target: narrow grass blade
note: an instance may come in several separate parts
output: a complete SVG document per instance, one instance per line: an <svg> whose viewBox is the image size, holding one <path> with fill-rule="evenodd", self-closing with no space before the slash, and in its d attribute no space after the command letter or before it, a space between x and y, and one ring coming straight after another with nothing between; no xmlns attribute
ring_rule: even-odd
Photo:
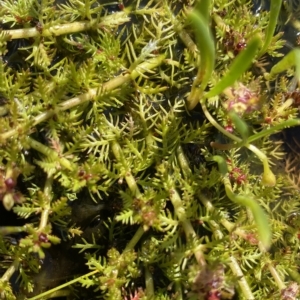
<svg viewBox="0 0 300 300"><path fill-rule="evenodd" d="M209 23L210 7L211 0L199 0L195 7L195 12L202 16L203 20L208 24Z"/></svg>
<svg viewBox="0 0 300 300"><path fill-rule="evenodd" d="M217 155L216 155L212 157L212 160L218 163L218 167L220 172L222 175L226 175L228 171L226 160L221 156Z"/></svg>
<svg viewBox="0 0 300 300"><path fill-rule="evenodd" d="M214 40L210 30L209 18L206 12L199 13L198 10L194 10L189 14L188 19L191 23L194 29L195 34L197 42L197 46L200 52L201 58L199 68L200 71L197 76L197 81L201 81L199 90L203 91L207 85L212 73L214 69L215 61L215 49ZM190 108L195 106L199 101L199 97L193 97L187 101L196 102L191 105L189 104ZM195 95L199 96L201 93L196 92ZM193 89L198 89L198 87L193 87ZM193 94L193 91L190 93Z"/></svg>
<svg viewBox="0 0 300 300"><path fill-rule="evenodd" d="M295 74L298 80L299 83L300 79L300 48L296 48L291 51L275 65L272 68L269 75L269 79L271 80L278 74L285 71L290 68L295 66L296 67Z"/></svg>
<svg viewBox="0 0 300 300"><path fill-rule="evenodd" d="M251 66L252 62L255 57L260 44L260 39L258 36L254 36L250 41L247 46L245 50L244 50L238 55L229 68L229 69L223 78L205 95L206 98L210 98L220 94L226 88L233 85L236 80Z"/></svg>
<svg viewBox="0 0 300 300"><path fill-rule="evenodd" d="M258 57L262 56L267 50L272 41L273 36L275 31L278 19L278 18L282 4L282 0L271 0L270 13L269 18L269 22L266 30L265 41L260 51Z"/></svg>
<svg viewBox="0 0 300 300"><path fill-rule="evenodd" d="M241 119L238 115L238 114L233 111L230 111L228 114L230 118L235 126L236 130L239 132L244 142L245 141L246 141L249 136L249 130L248 126L245 122L245 121Z"/></svg>
<svg viewBox="0 0 300 300"><path fill-rule="evenodd" d="M228 176L224 178L225 191L228 198L234 202L238 204L243 205L249 208L252 213L257 227L259 239L263 245L266 250L270 248L271 245L272 233L268 218L265 212L262 208L257 202L256 200L251 198L246 195L237 195L233 193L231 185Z"/></svg>

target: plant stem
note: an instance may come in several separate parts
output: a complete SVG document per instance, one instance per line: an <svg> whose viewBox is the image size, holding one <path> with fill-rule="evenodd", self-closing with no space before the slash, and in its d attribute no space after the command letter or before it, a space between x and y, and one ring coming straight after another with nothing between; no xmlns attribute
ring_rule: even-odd
<svg viewBox="0 0 300 300"><path fill-rule="evenodd" d="M38 230L40 232L42 232L47 225L48 223L48 219L51 208L52 195L52 191L53 177L51 176L49 177L47 177L44 189L44 193L46 201L46 202L44 205L41 215L40 224Z"/></svg>
<svg viewBox="0 0 300 300"><path fill-rule="evenodd" d="M18 269L19 263L18 259L15 259L10 266L3 275L0 280L3 282L9 282L9 281L11 277Z"/></svg>
<svg viewBox="0 0 300 300"><path fill-rule="evenodd" d="M268 218L265 212L257 202L256 200L249 197L247 195L239 194L238 195L233 193L232 187L228 176L224 176L224 181L225 191L228 198L234 202L238 204L243 205L250 209L255 221L257 228L259 237L264 247L264 251L269 248L271 244L272 236L271 228L269 223Z"/></svg>
<svg viewBox="0 0 300 300"><path fill-rule="evenodd" d="M31 298L26 299L29 300L37 300L42 299L42 298L51 294L56 291L64 288L79 281L84 278L95 274L99 272L98 270L95 270L91 272L76 278L73 280L67 282L63 284L45 292Z"/></svg>
<svg viewBox="0 0 300 300"><path fill-rule="evenodd" d="M181 168L185 178L187 179L191 176L192 172L189 166L188 160L187 159L185 155L181 146L178 146L176 151L177 153L177 158L179 162Z"/></svg>
<svg viewBox="0 0 300 300"><path fill-rule="evenodd" d="M262 161L264 170L262 180L262 184L264 184L266 186L275 186L276 182L276 178L274 174L272 172L269 166L268 160L267 156L256 147L254 145L250 144L246 146L246 147L254 153L255 153L258 158Z"/></svg>
<svg viewBox="0 0 300 300"><path fill-rule="evenodd" d="M115 12L114 14L103 17L101 21L97 19L93 19L89 21L84 21L68 23L66 24L56 25L46 28L41 31L36 28L37 27L18 29L4 30L3 33L10 35L11 39L30 38L40 36L56 36L73 33L80 32L92 29L96 30L96 29L104 27L115 27L124 23L131 21L126 12L122 11L123 12Z"/></svg>
<svg viewBox="0 0 300 300"><path fill-rule="evenodd" d="M284 283L276 269L273 265L271 261L269 259L267 265L267 266L278 287L281 290L285 289L286 287L285 283ZM262 251L264 250L262 245L259 245L259 247Z"/></svg>
<svg viewBox="0 0 300 300"><path fill-rule="evenodd" d="M146 295L148 300L154 299L154 294L155 296L154 290L154 286L153 277L149 270L148 266L146 266L145 269L145 277Z"/></svg>
<svg viewBox="0 0 300 300"><path fill-rule="evenodd" d="M162 63L165 58L164 54L156 57L149 59L137 66L138 67L129 74L124 75L120 75L103 84L101 87L91 89L87 92L78 96L65 101L58 105L55 110L44 112L34 118L33 119L30 125L33 127L45 121L61 111L67 110L77 106L93 99L100 94L110 91L118 87L123 84L135 79L142 74L158 66ZM24 130L25 124L20 124L15 128L4 133L0 134L0 144L5 142L9 138L19 133L25 133Z"/></svg>
<svg viewBox="0 0 300 300"><path fill-rule="evenodd" d="M247 231L244 230L239 228L233 223L227 220L221 212L218 212L219 218L218 217L218 222L223 225L223 226L229 233L233 233L241 238L246 240L247 235ZM199 195L199 198L202 203L205 207L208 212L212 212L217 210L216 209L213 205L207 198L202 195ZM208 222L212 223L213 228L217 228L216 229L214 233L218 236L219 239L223 238L223 233L218 229L219 227L215 220L209 220ZM264 249L262 249L263 253Z"/></svg>
<svg viewBox="0 0 300 300"><path fill-rule="evenodd" d="M129 188L134 196L137 197L141 197L142 195L134 178L129 168L123 155L122 150L119 144L115 141L113 142L112 143L112 150L116 159L121 163L125 171L124 170L125 175L125 179L127 183Z"/></svg>
<svg viewBox="0 0 300 300"><path fill-rule="evenodd" d="M245 298L245 299L250 300L255 300L255 299L248 284L240 267L236 259L232 256L230 256L230 261L229 265L233 273L238 279L238 283L240 287Z"/></svg>
<svg viewBox="0 0 300 300"><path fill-rule="evenodd" d="M189 239L197 236L190 221L186 217L186 213L181 200L180 196L176 190L176 189L173 188L169 190L170 198L175 210L175 212L178 218L181 223L185 233L187 239ZM194 254L197 261L199 265L204 266L206 263L204 256L199 246L195 252L194 250Z"/></svg>
<svg viewBox="0 0 300 300"><path fill-rule="evenodd" d="M282 122L267 129L265 129L255 134L254 134L247 139L248 143L250 143L269 135L273 134L283 129L288 127L299 126L300 124L300 119L291 119Z"/></svg>
<svg viewBox="0 0 300 300"><path fill-rule="evenodd" d="M285 289L286 287L286 286L278 273L275 267L270 263L268 263L268 268L271 274L280 290Z"/></svg>
<svg viewBox="0 0 300 300"><path fill-rule="evenodd" d="M25 232L26 232L26 226L1 226L0 229L0 235L8 235L16 233Z"/></svg>
<svg viewBox="0 0 300 300"><path fill-rule="evenodd" d="M140 226L133 237L127 245L124 251L124 252L132 250L138 242L144 233L145 232L143 228L143 226Z"/></svg>
<svg viewBox="0 0 300 300"><path fill-rule="evenodd" d="M242 142L242 139L232 134L227 131L220 125L215 120L211 115L207 109L206 105L205 105L204 101L201 101L201 106L204 113L206 117L213 126L226 136L232 140L238 142Z"/></svg>
<svg viewBox="0 0 300 300"><path fill-rule="evenodd" d="M38 151L48 157L54 160L57 160L60 164L62 166L69 170L73 170L73 167L71 162L67 159L63 157L59 157L58 153L46 146L29 137L28 136L27 140L30 147Z"/></svg>

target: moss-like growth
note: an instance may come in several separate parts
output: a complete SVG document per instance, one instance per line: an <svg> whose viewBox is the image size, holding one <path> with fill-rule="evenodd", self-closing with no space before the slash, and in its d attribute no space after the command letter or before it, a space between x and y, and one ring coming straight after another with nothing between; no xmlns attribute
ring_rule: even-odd
<svg viewBox="0 0 300 300"><path fill-rule="evenodd" d="M293 50L283 60L281 50L285 42L278 30L281 1L273 0L268 11L250 1L202 0L198 2L168 0L109 2L93 0L0 0L0 183L0 199L5 209L1 212L0 243L1 266L0 299L46 299L58 297L86 299L297 299L300 277L297 266L299 261L299 192L296 175L291 174L299 158L295 155L285 160L284 148L277 134L288 127L300 125L298 115L299 50Z"/></svg>

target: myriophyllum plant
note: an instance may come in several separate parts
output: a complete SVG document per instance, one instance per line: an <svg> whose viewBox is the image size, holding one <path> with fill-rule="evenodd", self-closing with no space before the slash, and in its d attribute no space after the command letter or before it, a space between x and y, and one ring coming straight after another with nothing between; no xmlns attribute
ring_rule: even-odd
<svg viewBox="0 0 300 300"><path fill-rule="evenodd" d="M299 70L299 49L294 49L282 59L281 49L285 42L277 30L282 9L282 1L271 1L270 11L260 10L256 16L250 1L142 1L106 2L91 0L54 1L50 0L0 1L0 200L3 205L0 232L0 297L7 299L48 299L57 297L91 299L245 299L297 299L300 276L298 272L299 222L299 192L284 170L284 147L279 135L285 128L300 125L296 103L292 96L298 92ZM273 56L277 62L272 66Z"/></svg>

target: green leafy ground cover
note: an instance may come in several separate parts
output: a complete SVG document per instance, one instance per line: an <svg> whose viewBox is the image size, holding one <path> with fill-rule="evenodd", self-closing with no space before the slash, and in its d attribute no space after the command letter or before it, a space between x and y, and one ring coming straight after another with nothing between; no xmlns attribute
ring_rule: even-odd
<svg viewBox="0 0 300 300"><path fill-rule="evenodd" d="M299 192L295 170L297 156L287 159L278 136L285 128L299 125L298 110L299 51L296 47L283 57L281 50L286 43L278 29L280 11L290 11L277 0L271 1L270 10L252 6L250 1L203 0L198 3L191 1L129 1L111 3L92 0L55 1L51 0L2 0L0 4L1 33L0 41L0 199L5 209L2 213L3 218L20 218L14 222L3 224L0 229L1 270L0 295L2 299L47 299L57 297L70 299L297 299L299 279ZM295 16L287 14L295 22Z"/></svg>

